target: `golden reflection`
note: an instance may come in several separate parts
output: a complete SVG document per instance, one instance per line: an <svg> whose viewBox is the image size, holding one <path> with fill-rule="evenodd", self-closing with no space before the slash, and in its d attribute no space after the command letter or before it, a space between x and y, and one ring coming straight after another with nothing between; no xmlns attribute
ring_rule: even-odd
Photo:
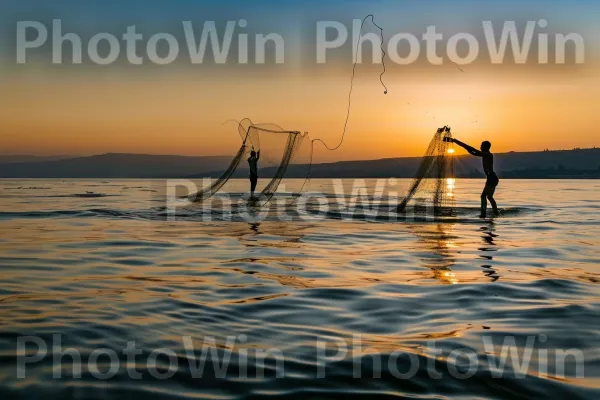
<svg viewBox="0 0 600 400"><path fill-rule="evenodd" d="M455 178L447 178L446 181L446 185L447 189L446 193L447 197L452 198L454 197L454 191L456 186L456 182Z"/></svg>
<svg viewBox="0 0 600 400"><path fill-rule="evenodd" d="M433 278L443 284L454 284L481 281L480 272L464 271L459 272L453 271L456 261L456 255L464 244L458 245L453 223L440 223L435 225L414 225L409 228L418 238L419 247L423 250L421 258L422 266L430 269ZM493 220L487 225L480 228L481 238L485 245L473 244L479 252L478 257L486 262L479 266L486 280L496 281L501 278L497 271L492 265L493 255L497 250L496 240L498 236Z"/></svg>
<svg viewBox="0 0 600 400"><path fill-rule="evenodd" d="M433 274L433 278L445 284L455 284L459 283L459 279L451 269L455 262L453 250L456 246L453 240L452 232L453 228L452 224L446 223L442 223L434 225L415 225L410 228L420 240L420 242L427 251L421 258L424 267L429 268Z"/></svg>

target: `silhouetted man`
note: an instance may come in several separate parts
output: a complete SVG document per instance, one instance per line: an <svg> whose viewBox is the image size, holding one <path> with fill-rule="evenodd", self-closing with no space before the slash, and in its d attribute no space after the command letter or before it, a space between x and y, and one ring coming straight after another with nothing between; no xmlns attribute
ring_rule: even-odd
<svg viewBox="0 0 600 400"><path fill-rule="evenodd" d="M493 196L499 183L499 179L494 170L494 155L490 152L491 144L488 140L481 143L480 151L456 139L453 139L452 141L467 150L472 155L482 158L483 168L486 175L487 179L484 189L481 195L481 218L486 218L487 201L489 201L493 209L495 214L498 214L498 210L496 202Z"/></svg>
<svg viewBox="0 0 600 400"><path fill-rule="evenodd" d="M253 149L249 158L248 157L249 171L250 172L249 176L251 187L251 198L254 198L254 193L257 185L258 177L258 161L260 157L260 151L256 152Z"/></svg>

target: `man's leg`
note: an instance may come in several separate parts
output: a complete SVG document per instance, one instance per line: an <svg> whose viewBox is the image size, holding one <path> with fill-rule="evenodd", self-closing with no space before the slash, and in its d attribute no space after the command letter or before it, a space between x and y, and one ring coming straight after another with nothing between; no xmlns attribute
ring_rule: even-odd
<svg viewBox="0 0 600 400"><path fill-rule="evenodd" d="M251 183L251 196L254 197L254 193L257 185L257 182L258 178L254 176L253 175L250 179Z"/></svg>
<svg viewBox="0 0 600 400"><path fill-rule="evenodd" d="M488 186L486 186L483 191L481 195L481 211L480 216L481 218L485 218L486 217L487 203L487 190Z"/></svg>
<svg viewBox="0 0 600 400"><path fill-rule="evenodd" d="M495 190L497 188L493 187L489 187L486 191L487 191L487 201L488 199L494 211L494 213L498 214L498 209L497 204L493 196L494 196Z"/></svg>

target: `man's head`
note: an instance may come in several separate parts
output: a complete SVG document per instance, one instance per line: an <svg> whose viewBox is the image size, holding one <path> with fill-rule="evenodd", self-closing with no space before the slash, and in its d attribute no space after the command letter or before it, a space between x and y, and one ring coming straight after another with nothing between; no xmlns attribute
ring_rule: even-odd
<svg viewBox="0 0 600 400"><path fill-rule="evenodd" d="M481 151L485 152L489 152L491 148L491 143L489 141L485 141L481 143Z"/></svg>
<svg viewBox="0 0 600 400"><path fill-rule="evenodd" d="M253 149L250 154L252 158L253 157L256 157L256 153Z"/></svg>

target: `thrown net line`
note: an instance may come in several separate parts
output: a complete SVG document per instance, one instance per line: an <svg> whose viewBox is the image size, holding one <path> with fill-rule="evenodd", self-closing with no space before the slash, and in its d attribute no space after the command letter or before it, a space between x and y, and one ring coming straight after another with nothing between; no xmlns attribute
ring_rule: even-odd
<svg viewBox="0 0 600 400"><path fill-rule="evenodd" d="M241 121L230 120L224 123L233 122L238 123L238 131L244 142L225 171L213 184L191 195L183 196L193 202L198 202L210 197L220 190L233 175L248 149L248 139L251 143L251 148L255 150L260 149L260 138L252 140L251 133L255 130L270 133L289 134L288 139L282 157L275 175L261 193L261 198L266 200L260 207L265 206L274 195L280 183L288 169L290 163L305 139L310 139L307 132L293 131L288 131L281 129L273 129L259 126L262 124L252 124L249 118ZM356 47L355 55L350 82L350 88L348 96L348 107L340 141L335 147L328 146L326 142L321 139L310 140L310 148L308 168L308 172L300 189L297 194L301 194L310 180L312 171L315 143L320 143L329 151L335 151L341 147L345 138L352 108L352 96L360 46L362 42L362 34L365 23L370 18L374 26L380 31L382 56L381 60L383 69L379 77L380 82L384 89L384 94L388 94L388 89L383 80L383 76L386 72L385 58L386 54L384 47L384 30L375 21L374 14L370 14L362 19ZM250 122L248 128L244 127L244 121ZM296 196L291 205L293 205L300 196Z"/></svg>
<svg viewBox="0 0 600 400"><path fill-rule="evenodd" d="M312 170L314 149L314 144L318 142L322 144L328 151L336 151L341 147L344 141L351 112L352 106L352 95L354 86L354 82L356 74L356 68L358 64L358 55L361 43L362 43L362 34L365 23L370 17L374 26L380 30L382 58L381 57L382 67L382 71L379 77L380 82L384 89L384 94L388 94L388 89L383 80L383 76L386 72L385 58L387 54L384 47L384 30L375 22L375 18L373 14L369 14L362 20L359 32L359 37L357 41L355 55L350 82L350 88L348 96L348 104L346 116L340 141L337 146L329 147L326 142L321 139L315 139L311 140L311 144L309 168L308 174L299 192L302 193L307 183L310 184ZM294 204L295 200L291 203Z"/></svg>

